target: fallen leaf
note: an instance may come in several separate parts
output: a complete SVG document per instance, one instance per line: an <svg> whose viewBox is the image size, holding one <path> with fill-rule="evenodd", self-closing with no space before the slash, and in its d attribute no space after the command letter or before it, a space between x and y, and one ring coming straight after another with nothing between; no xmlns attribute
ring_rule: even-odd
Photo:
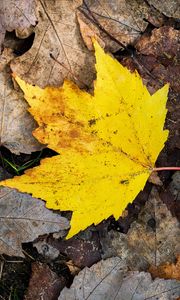
<svg viewBox="0 0 180 300"><path fill-rule="evenodd" d="M147 271L150 265L154 265L157 266L166 262L173 262L175 258L180 252L180 232L179 223L176 218L172 216L170 212L160 198L156 188L153 188L148 200L138 217L137 221L133 222L127 234L111 231L108 233L109 239L107 235L104 239L101 238L102 249L104 253L104 257L106 257L106 245L110 246L108 250L108 255L112 254L120 257L125 260L130 270L140 270Z"/></svg>
<svg viewBox="0 0 180 300"><path fill-rule="evenodd" d="M71 260L67 262L66 263L66 264L70 271L73 276L77 275L79 273L81 269L74 264L72 260Z"/></svg>
<svg viewBox="0 0 180 300"><path fill-rule="evenodd" d="M11 76L11 72L8 65L13 56L12 50L5 48L0 58L0 115L0 146L4 146L12 152L16 154L24 153L29 154L34 151L40 151L43 147L32 135L32 130L34 130L37 126L31 115L27 112L28 106L26 102L24 101L22 92L14 89Z"/></svg>
<svg viewBox="0 0 180 300"><path fill-rule="evenodd" d="M101 0L97 1L88 0L83 2L85 3L78 9L78 19L82 36L89 49L89 37L95 36L103 40L108 50L114 52L120 49L124 45L126 46L134 43L141 34L146 28L148 24L147 20L149 11L149 6L143 1L131 0L131 2L124 0L118 1L120 0L106 1Z"/></svg>
<svg viewBox="0 0 180 300"><path fill-rule="evenodd" d="M22 30L21 31L26 29L33 25L34 26L35 26L37 19L36 21L35 8L35 0L28 0L28 2L25 0L1 0L0 3L0 49L3 42L6 30L7 31L12 31L16 29Z"/></svg>
<svg viewBox="0 0 180 300"><path fill-rule="evenodd" d="M178 171L176 172L172 175L172 181L170 183L168 189L169 187L169 190L175 198L177 198L178 201L180 201L180 174Z"/></svg>
<svg viewBox="0 0 180 300"><path fill-rule="evenodd" d="M162 1L164 0L147 0L148 3L154 7L159 11L168 17L176 18L180 18L180 8L179 1L175 0L171 1L173 0Z"/></svg>
<svg viewBox="0 0 180 300"><path fill-rule="evenodd" d="M172 194L172 193L169 189L169 187L168 186L166 190L162 190L160 194L160 197L163 202L167 207L170 211L172 215L172 216L176 217L179 222L180 222L180 200L179 202L180 195L180 191L178 191L178 194L176 196ZM174 190L175 192L175 189Z"/></svg>
<svg viewBox="0 0 180 300"><path fill-rule="evenodd" d="M169 60L174 58L175 56L179 55L180 47L179 41L180 35L179 31L174 29L173 27L167 26L163 26L163 27L156 29L152 30L151 35L152 36L146 35L144 34L138 41L135 46L138 51L145 55L152 55L156 57L164 57L169 59Z"/></svg>
<svg viewBox="0 0 180 300"><path fill-rule="evenodd" d="M24 256L21 247L21 243L30 242L36 239L40 235L42 235L62 230L67 230L69 227L69 223L67 219L58 214L54 213L46 208L43 202L31 197L31 196L16 192L11 189L7 188L0 188L0 226L1 230L0 235L0 254L4 253L11 256Z"/></svg>
<svg viewBox="0 0 180 300"><path fill-rule="evenodd" d="M180 65L179 61L180 55L180 42L179 44L180 36L180 32L169 26L164 26L160 28L153 30L150 36L144 35L141 37L135 46L138 51L145 56L146 62L140 61L144 66L146 70L147 68L151 74L151 82L154 76L155 81L159 81L160 86L164 82L169 82L172 89L176 92L180 92L180 83L178 75L180 71ZM147 59L148 55L150 58L149 64ZM174 104L173 109L174 111Z"/></svg>
<svg viewBox="0 0 180 300"><path fill-rule="evenodd" d="M97 224L113 215L117 220L128 204L132 202L139 192L144 186L153 168L158 155L163 147L168 135L168 131L163 129L166 112L166 104L168 89L168 84L151 96L137 73L132 73L103 51L96 41L95 45L97 77L93 96L81 90L71 82L65 81L63 87L59 88L46 87L44 90L36 86L31 86L16 76L16 80L21 87L30 106L29 110L39 124L39 128L35 130L34 135L39 141L61 154L41 161L41 165L25 172L23 176L0 182L3 185L18 189L23 192L27 192L38 198L46 200L48 208L73 211L70 230L68 238L83 230L93 223Z"/></svg>
<svg viewBox="0 0 180 300"><path fill-rule="evenodd" d="M32 272L27 292L24 299L27 300L37 300L41 299L46 300L55 300L59 297L60 292L64 287L66 283L66 279L62 276L61 275L59 276L51 270L48 266L49 265L39 263L35 261L32 265Z"/></svg>
<svg viewBox="0 0 180 300"><path fill-rule="evenodd" d="M149 271L151 274L153 278L160 277L160 278L169 279L173 279L180 280L180 254L177 258L177 262L175 264L173 263L171 264L167 262L167 263L157 266L150 266Z"/></svg>
<svg viewBox="0 0 180 300"><path fill-rule="evenodd" d="M98 29L96 31L92 29L91 28L83 19L84 17L81 13L77 13L77 18L80 28L81 34L85 44L86 44L87 48L91 51L94 49L92 40L95 39L96 39L103 49L104 47L105 49L105 44L101 38L98 35L99 32Z"/></svg>
<svg viewBox="0 0 180 300"><path fill-rule="evenodd" d="M116 295L117 287L123 278L124 272L127 271L127 267L121 259L117 257L113 257L104 261L102 260L96 264L89 268L87 267L80 271L78 275L75 277L70 289L68 288L64 288L59 296L58 300L67 299L69 300L74 299L82 300L87 299L101 299L101 298L98 298L98 293L96 293L96 288L102 284L103 288L103 292L101 289L101 294L103 298L102 299L108 299L113 299L113 295ZM109 288L109 298L107 297L105 293ZM92 298L88 298L92 296Z"/></svg>
<svg viewBox="0 0 180 300"><path fill-rule="evenodd" d="M81 86L89 85L92 81L94 77L94 70L93 66L94 62L94 58L92 53L88 51L83 42L80 34L76 18L76 9L83 1L72 0L70 5L69 0L53 1L47 1L41 0L36 2L36 11L38 23L34 29L35 37L32 47L23 55L17 58L10 64L13 71L28 82L43 87L50 85L60 86L63 82L64 78L72 79ZM56 61L51 57L53 56L56 60Z"/></svg>
<svg viewBox="0 0 180 300"><path fill-rule="evenodd" d="M162 186L163 184L158 174L158 172L152 172L149 178L148 179L149 182L159 186Z"/></svg>
<svg viewBox="0 0 180 300"><path fill-rule="evenodd" d="M81 300L87 299L92 300L96 299L101 300L107 299L128 300L136 299L137 300L155 299L162 300L177 299L180 291L180 282L174 280L170 280L156 279L153 281L149 273L141 272L127 272L127 269L122 260L117 257L113 257L104 261L101 261L90 268L85 268L75 277L73 282L70 288L64 288L60 294L58 300L66 300L64 299L72 300L76 299Z"/></svg>
<svg viewBox="0 0 180 300"><path fill-rule="evenodd" d="M123 63L130 65L132 69L137 69L140 73L149 91L153 93L165 83L169 81L171 88L169 94L169 100L167 103L168 115L166 121L166 128L169 129L169 135L166 152L167 158L163 161L159 161L160 165L164 165L165 164L170 166L177 162L177 158L173 161L172 157L178 157L177 150L176 148L180 149L179 129L180 111L180 105L178 100L180 89L179 72L180 74L180 32L169 26L164 26L158 29L153 29L150 35L144 34L139 40L135 46L138 50L133 59L129 58Z"/></svg>
<svg viewBox="0 0 180 300"><path fill-rule="evenodd" d="M38 253L42 255L48 260L54 260L59 256L60 252L59 250L54 247L53 247L49 244L47 240L47 235L46 237L42 237L40 240L33 242L33 247L35 247L37 249Z"/></svg>
<svg viewBox="0 0 180 300"><path fill-rule="evenodd" d="M48 245L52 246L57 249L66 256L73 261L76 266L81 268L86 266L90 266L97 262L101 259L101 247L98 234L99 233L88 230L84 233L84 237L80 235L69 240L58 240L49 238L48 241Z"/></svg>

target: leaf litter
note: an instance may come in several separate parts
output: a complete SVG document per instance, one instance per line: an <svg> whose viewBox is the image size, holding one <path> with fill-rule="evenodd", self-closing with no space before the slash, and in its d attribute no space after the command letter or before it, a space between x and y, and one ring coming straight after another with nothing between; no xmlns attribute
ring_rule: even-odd
<svg viewBox="0 0 180 300"><path fill-rule="evenodd" d="M21 31L21 36L24 37L24 36L23 32L32 26L35 26L37 21L35 11L35 0L24 1L20 0L3 0L1 1L0 2L0 50L3 43L6 31L11 31L15 30L19 31L19 35Z"/></svg>
<svg viewBox="0 0 180 300"><path fill-rule="evenodd" d="M170 118L171 120L172 118L173 123L170 121L168 128L170 129L170 134L172 129L173 135L176 134L177 130L177 111L178 111L176 107L177 107L177 102L176 100L172 100L171 107L173 108L170 108L172 112ZM176 140L173 144L172 142L172 138L168 143L167 145L171 147L171 151L168 156L164 156L164 160L163 163L167 164L167 159L169 159L169 162L172 166L172 162L174 162L174 158L172 161L172 157L176 158L175 148L173 148L178 146L177 142L177 138ZM159 21L157 19L154 21L158 22L160 21L160 23L155 26L159 27L157 26L162 26L162 22L164 22L165 18L161 16L163 15L159 15ZM153 85L153 92L159 87L159 83L157 80ZM152 60L151 55L149 56L150 55L146 56L146 61L151 63L149 64L152 65ZM146 75L143 69L142 70L141 68L140 73L144 73L143 76L143 77L147 77L147 73ZM176 212L176 208L170 208L169 203L168 206L173 212ZM174 86L176 83L176 81L175 76L172 82ZM17 29L16 31L16 34L20 35L22 31L23 34L23 30L21 31L20 29L19 33L20 32L19 34ZM20 284L22 288L22 283L24 282L24 278L21 278L21 281ZM163 2L160 5L162 9L166 3ZM172 200L172 199L173 198L168 196L168 203ZM159 69L159 73L161 76L162 69ZM46 73L43 73L42 77L45 76L46 78ZM173 6L174 5L173 2L175 1L171 1L171 5ZM151 76L149 83L153 81ZM171 174L170 174L165 178L170 178ZM149 223L151 223L151 226L153 226L153 221ZM157 62L158 64L159 57L157 57ZM175 125L175 127L173 130L172 125ZM16 272L16 280L18 276L18 275ZM175 72L173 71L172 72L169 74L173 74ZM169 3L168 5L168 9L170 7ZM152 17L153 19L153 17L152 13L150 17ZM145 63L144 62L141 61L141 64ZM162 154L161 156L161 163L162 161ZM171 96L171 90L170 92L170 98ZM11 278L13 277L11 272ZM112 42L112 40L110 44L114 43ZM161 176L160 178L162 179L163 177ZM163 183L165 182L163 178ZM3 290L0 287L1 291ZM37 22L37 18L36 17L36 20ZM149 1L148 1L146 2L151 2ZM81 4L80 2L79 6ZM170 26L175 26L173 25L172 25ZM166 44L163 45L166 46ZM162 50L163 51L165 52L166 51ZM49 63L49 62L50 61L46 62ZM82 84L81 82L80 86ZM32 33L32 28L31 31ZM43 82L43 77L42 80ZM168 106L169 108L169 103ZM173 117L172 115L173 112ZM166 200L165 202L167 203ZM8 283L9 285L9 280ZM37 13L36 16L37 17ZM170 21L172 22L172 20ZM170 23L172 24L174 23ZM172 71L173 69L172 67ZM176 205L175 203L174 205ZM14 272L13 270L12 272ZM159 4L159 1L158 2ZM157 13L157 10L156 11ZM178 10L177 11L178 13ZM107 45L106 46L107 48ZM171 65L171 62L170 63ZM176 77L177 79L177 76ZM44 81L45 83L45 80ZM150 85L149 86L150 88ZM162 163L161 164L162 166ZM165 192L164 193L165 195ZM164 202L164 199L163 200ZM13 294L12 295L13 297ZM7 296L8 298L8 295Z"/></svg>
<svg viewBox="0 0 180 300"><path fill-rule="evenodd" d="M146 28L148 24L145 20L148 18L149 8L145 1L139 2L135 0L131 1L131 2L123 0L121 1L89 1L83 1L83 5L79 7L77 13L80 26L81 33L86 45L89 38L87 29L91 30L95 34L103 41L109 51L115 52L128 44L133 44L141 34Z"/></svg>
<svg viewBox="0 0 180 300"><path fill-rule="evenodd" d="M49 268L47 264L37 263L39 262L36 262L32 263L32 272L30 280L28 289L25 295L25 300L30 300L34 299L34 300L43 298L43 300L54 300L58 298L60 291L65 285L66 281L64 277L63 276L59 276Z"/></svg>
<svg viewBox="0 0 180 300"><path fill-rule="evenodd" d="M157 266L166 262L173 262L180 251L180 230L178 221L171 213L166 206L161 200L158 192L156 188L153 188L149 197L149 198L144 207L139 214L137 220L133 222L127 234L124 234L120 232L110 231L103 239L101 236L101 241L104 257L115 255L120 257L122 259L126 259L128 267L132 270L141 270L146 271L151 264ZM106 245L108 245L108 250L106 246Z"/></svg>
<svg viewBox="0 0 180 300"><path fill-rule="evenodd" d="M4 146L12 152L16 154L24 153L29 154L32 152L41 150L43 147L32 135L32 131L37 127L36 123L28 112L28 105L24 101L22 92L21 92L18 87L15 91L13 84L11 76L11 72L8 64L14 57L12 50L5 48L0 58L0 71L1 69L0 78L0 146Z"/></svg>
<svg viewBox="0 0 180 300"><path fill-rule="evenodd" d="M90 268L86 268L81 271L75 278L73 283L69 289L65 287L62 291L58 299L59 300L66 300L64 299L72 300L76 299L81 300L87 299L92 300L96 299L99 300L109 299L126 300L141 300L152 299L167 300L172 299L176 300L179 295L180 291L180 282L175 280L156 279L153 281L149 273L134 271L127 271L127 267L120 258L116 257L112 257L104 261L101 261L94 265Z"/></svg>
<svg viewBox="0 0 180 300"><path fill-rule="evenodd" d="M36 1L36 9L37 21L38 23L34 29L35 37L33 44L30 50L23 55L14 60L11 64L12 71L31 84L35 84L41 87L44 87L48 85L55 86L60 86L65 78L72 79L81 86L86 87L92 82L95 72L93 65L94 65L94 58L93 53L89 52L82 41L78 26L76 19L76 8L80 5L82 1L72 1L70 6L68 0L58 1L43 1Z"/></svg>
<svg viewBox="0 0 180 300"><path fill-rule="evenodd" d="M176 263L169 264L171 263L167 262L156 267L157 266L150 266L149 271L153 277L153 278L157 278L157 277L161 278L170 279L175 279L180 281L180 254L179 256L178 254Z"/></svg>
<svg viewBox="0 0 180 300"><path fill-rule="evenodd" d="M14 191L7 188L0 188L0 225L1 229L0 238L0 254L4 253L11 256L24 256L21 245L22 243L26 243L35 240L38 236L54 232L63 231L65 236L66 231L69 227L69 221L65 218L58 214L54 213L46 208L45 209L44 203L26 194L19 193L14 190Z"/></svg>

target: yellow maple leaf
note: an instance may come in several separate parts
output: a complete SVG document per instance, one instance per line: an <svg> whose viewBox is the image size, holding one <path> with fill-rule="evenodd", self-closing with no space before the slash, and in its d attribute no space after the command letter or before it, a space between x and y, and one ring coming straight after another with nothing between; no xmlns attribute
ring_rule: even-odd
<svg viewBox="0 0 180 300"><path fill-rule="evenodd" d="M137 72L132 73L109 55L104 53L103 49L95 42L96 65L97 75L93 96L81 90L71 82L65 81L61 88L49 87L42 89L36 86L31 86L16 76L16 80L25 94L25 98L30 106L29 110L40 126L35 130L34 135L40 142L47 144L50 148L61 154L50 158L43 159L40 166L26 171L24 175L0 182L3 185L16 188L20 191L30 193L35 197L45 200L48 208L65 211L72 211L71 228L68 235L68 239L91 224L97 224L112 215L118 219L128 204L132 202L139 192L144 186L153 168L158 155L163 147L168 135L168 131L163 129L166 113L166 105L168 89L168 84L151 96Z"/></svg>

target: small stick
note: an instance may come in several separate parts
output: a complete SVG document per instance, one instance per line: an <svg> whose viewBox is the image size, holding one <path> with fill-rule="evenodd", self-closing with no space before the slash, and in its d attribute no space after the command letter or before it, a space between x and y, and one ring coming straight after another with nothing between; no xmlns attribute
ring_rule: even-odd
<svg viewBox="0 0 180 300"><path fill-rule="evenodd" d="M2 277L3 268L4 264L4 261L1 261L0 270L0 281Z"/></svg>

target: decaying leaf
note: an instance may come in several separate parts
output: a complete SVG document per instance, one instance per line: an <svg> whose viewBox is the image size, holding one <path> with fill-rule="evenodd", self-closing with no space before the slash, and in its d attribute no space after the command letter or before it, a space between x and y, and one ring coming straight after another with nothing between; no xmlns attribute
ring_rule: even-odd
<svg viewBox="0 0 180 300"><path fill-rule="evenodd" d="M62 230L67 230L69 227L69 223L67 219L45 208L45 206L43 202L30 196L25 194L19 193L8 188L0 188L0 229L1 227L0 236L0 254L4 253L8 255L19 256L24 256L22 252L21 243L30 242L36 239L40 235L42 235Z"/></svg>
<svg viewBox="0 0 180 300"><path fill-rule="evenodd" d="M47 244L48 248L50 244L53 248L58 249L60 253L62 253L67 257L72 260L77 267L82 268L86 266L90 267L101 259L101 247L99 239L98 234L97 232L91 232L91 230L86 230L86 231L71 239L67 240L52 239L48 239Z"/></svg>
<svg viewBox="0 0 180 300"><path fill-rule="evenodd" d="M149 299L156 300L154 299L162 300L177 299L180 292L180 282L173 280L169 280L157 279L153 281L149 273L133 271L127 272L126 265L123 265L123 261L117 257L113 257L104 261L101 261L94 265L90 268L84 268L75 278L70 288L64 288L59 296L58 300L66 300L64 299L72 300L76 299L81 300L87 299L92 300L96 299L99 300L109 299L126 300L144 300Z"/></svg>
<svg viewBox="0 0 180 300"><path fill-rule="evenodd" d="M21 87L30 106L30 112L38 123L40 127L35 130L34 135L39 141L61 154L53 157L42 160L40 166L27 171L23 176L8 180L0 184L15 188L23 192L31 193L35 197L46 200L48 208L72 211L71 229L68 235L69 238L92 224L97 224L111 215L118 219L126 207L144 187L145 183L153 169L156 160L168 136L168 131L163 129L166 112L166 104L168 89L168 84L151 96L137 73L132 73L103 51L95 41L97 78L93 96L81 90L71 82L65 81L63 87L59 88L48 87L44 89L27 84L22 79L15 77Z"/></svg>
<svg viewBox="0 0 180 300"><path fill-rule="evenodd" d="M170 60L174 58L175 56L179 56L180 46L179 42L180 36L180 35L179 31L170 26L164 26L160 28L152 30L151 36L144 35L140 38L136 44L136 49L143 54L147 56L148 55L152 55L156 57L162 57L167 58Z"/></svg>
<svg viewBox="0 0 180 300"><path fill-rule="evenodd" d="M53 300L57 299L59 295L61 290L62 290L66 283L66 279L62 275L58 275L51 270L48 265L39 263L38 262L34 262L33 264L32 262L32 272L27 292L26 291L25 299L28 300L36 300L40 299L47 300Z"/></svg>
<svg viewBox="0 0 180 300"><path fill-rule="evenodd" d="M172 181L170 182L169 187L168 186L170 192L171 192L175 199L176 197L177 201L180 201L180 173L178 171L174 173L172 177Z"/></svg>
<svg viewBox="0 0 180 300"><path fill-rule="evenodd" d="M162 186L163 184L158 174L158 172L152 172L149 178L148 177L148 181L156 185Z"/></svg>
<svg viewBox="0 0 180 300"><path fill-rule="evenodd" d="M33 247L35 247L37 249L38 253L42 255L48 260L54 260L58 257L60 253L59 250L58 250L50 245L46 242L47 238L47 236L43 238L42 238L37 241L33 242ZM64 235L62 230L62 232L62 238Z"/></svg>
<svg viewBox="0 0 180 300"><path fill-rule="evenodd" d="M29 154L34 151L38 151L42 149L43 146L32 136L32 132L36 127L36 123L33 119L31 115L27 112L28 106L25 102L23 98L22 92L14 89L11 76L11 72L8 66L9 61L14 57L12 50L5 48L0 58L0 122L0 146L2 145L8 148L12 152L16 154L25 153Z"/></svg>
<svg viewBox="0 0 180 300"><path fill-rule="evenodd" d="M166 124L168 130L170 130L167 147L168 152L166 160L159 162L163 165L168 162L169 165L173 165L176 160L176 148L180 148L179 129L180 127L179 123L180 117L180 102L176 99L178 99L178 93L180 93L180 81L179 77L180 69L180 31L176 30L170 26L164 26L158 29L153 29L151 33L147 38L144 33L135 46L140 53L136 57L140 64L135 66L133 66L138 68L147 86L150 91L154 91L164 83L168 81L171 87L171 91L169 95L169 100L167 105L168 111L168 116ZM132 60L133 59L129 59L131 66L135 64ZM173 152L172 156L169 154ZM145 71L148 70L149 74ZM143 68L139 66L143 66ZM126 63L127 66L127 60Z"/></svg>
<svg viewBox="0 0 180 300"><path fill-rule="evenodd" d="M71 260L67 262L66 263L66 264L69 269L69 270L73 276L77 275L80 271L81 269L74 264L72 260Z"/></svg>
<svg viewBox="0 0 180 300"><path fill-rule="evenodd" d="M149 4L156 8L157 10L161 12L165 15L169 17L178 18L176 19L180 18L180 8L179 1L175 0L169 0L165 1L161 0L147 0Z"/></svg>
<svg viewBox="0 0 180 300"><path fill-rule="evenodd" d="M12 31L15 29L23 30L30 27L32 24L33 26L36 24L35 5L35 0L1 0L0 3L0 49L1 47L2 42L3 42L6 30L8 31Z"/></svg>
<svg viewBox="0 0 180 300"><path fill-rule="evenodd" d="M178 220L172 216L166 205L162 202L156 189L154 187L145 206L142 210L138 217L138 220L133 222L127 234L111 231L108 233L109 237L101 238L101 242L104 255L115 255L125 259L130 270L140 270L147 271L150 265L157 266L166 262L173 262L175 258L180 252L180 229ZM107 244L109 253L107 254L106 246Z"/></svg>
<svg viewBox="0 0 180 300"><path fill-rule="evenodd" d="M23 78L30 83L43 87L50 85L60 86L63 82L64 78L73 79L79 86L83 86L90 84L94 77L94 67L93 69L94 58L92 53L88 51L83 42L80 34L76 17L76 8L83 2L80 0L72 0L70 3L69 0L53 1L46 1L42 0L40 1L36 1L36 11L38 23L34 30L35 34L35 38L31 49L21 56L14 60L11 64L12 70L22 78ZM55 61L52 57L53 56L58 61Z"/></svg>
<svg viewBox="0 0 180 300"><path fill-rule="evenodd" d="M176 263L173 263L171 264L167 262L167 263L160 265L156 267L157 266L150 266L149 271L153 277L154 278L158 277L166 279L173 279L180 280L180 255L178 255Z"/></svg>
<svg viewBox="0 0 180 300"><path fill-rule="evenodd" d="M149 7L145 1L141 1L133 0L129 1L125 0L118 0L108 1L98 0L100 1L92 0L86 0L81 7L79 7L77 14L81 32L83 38L86 44L89 48L89 39L88 35L93 36L92 31L98 37L102 39L106 45L106 49L114 52L122 48L122 45L126 46L129 44L133 44L141 34L146 28L148 24L146 20L147 20L149 11Z"/></svg>

